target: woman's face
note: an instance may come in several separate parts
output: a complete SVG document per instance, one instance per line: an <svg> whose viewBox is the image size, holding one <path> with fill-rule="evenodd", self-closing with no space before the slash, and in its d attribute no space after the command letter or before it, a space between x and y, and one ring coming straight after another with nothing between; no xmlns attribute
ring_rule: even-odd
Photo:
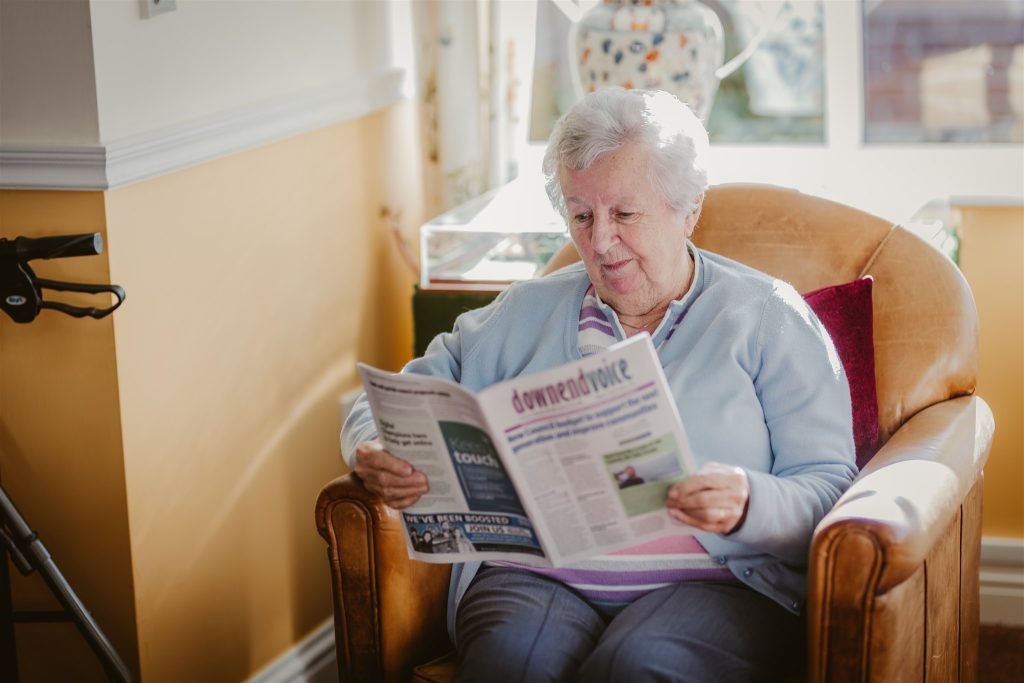
<svg viewBox="0 0 1024 683"><path fill-rule="evenodd" d="M567 208L570 234L581 256L587 272L599 296L620 314L642 315L680 296L689 282L692 264L685 245L700 212L673 210L647 181L648 155L638 143L628 143L615 151L602 155L586 169L578 171L563 169L561 187Z"/></svg>

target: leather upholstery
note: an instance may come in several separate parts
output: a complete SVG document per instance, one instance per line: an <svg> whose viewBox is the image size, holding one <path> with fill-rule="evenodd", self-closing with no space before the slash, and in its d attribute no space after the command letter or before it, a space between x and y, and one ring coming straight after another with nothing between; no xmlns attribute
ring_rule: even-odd
<svg viewBox="0 0 1024 683"><path fill-rule="evenodd" d="M341 681L408 681L411 667L449 649L446 625L446 604L450 566L413 562L408 557L398 515L363 488L356 478L348 475L328 484L321 493L316 504L316 524L326 542L333 589L337 659Z"/></svg>
<svg viewBox="0 0 1024 683"><path fill-rule="evenodd" d="M976 671L979 627L978 568L980 552L980 512L981 470L991 443L993 418L986 404L976 397L963 397L938 403L915 416L886 443L815 531L809 562L808 591L808 679L813 681L864 680L888 681L903 680L940 681L975 680L968 672Z"/></svg>
<svg viewBox="0 0 1024 683"><path fill-rule="evenodd" d="M791 282L801 292L850 281L865 274L874 276L874 336L879 417L883 446L815 532L809 557L807 679L813 681L975 680L977 669L982 468L990 448L994 423L989 406L973 394L977 373L977 316L969 287L953 264L909 232L856 209L791 190L761 185L729 185L710 188L693 240L699 245ZM416 664L432 661L416 670L416 681L449 681L454 669L444 628L448 567L412 562L407 557L396 514L371 497L350 474L326 485L317 504L317 527L327 543L332 580L339 670L343 681L408 681ZM549 270L579 258L570 245L553 259Z"/></svg>

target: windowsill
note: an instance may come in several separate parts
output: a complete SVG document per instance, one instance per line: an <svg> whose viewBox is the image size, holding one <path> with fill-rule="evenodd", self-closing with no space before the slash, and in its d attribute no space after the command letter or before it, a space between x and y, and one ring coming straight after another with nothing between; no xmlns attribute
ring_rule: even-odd
<svg viewBox="0 0 1024 683"><path fill-rule="evenodd" d="M932 144L868 146L840 143L822 145L800 144L712 145L709 162L712 184L737 183L762 183L794 188L802 192L850 205L897 223L906 221L929 202L942 197L985 197L987 202L1017 205L1024 201L1024 164L1020 145L936 145ZM520 160L521 176L539 172L545 144L531 144L523 150Z"/></svg>

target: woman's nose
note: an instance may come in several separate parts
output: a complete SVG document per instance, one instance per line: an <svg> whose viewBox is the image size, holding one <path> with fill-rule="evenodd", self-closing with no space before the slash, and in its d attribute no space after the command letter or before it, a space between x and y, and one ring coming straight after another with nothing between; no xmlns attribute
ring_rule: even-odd
<svg viewBox="0 0 1024 683"><path fill-rule="evenodd" d="M617 227L613 221L606 217L595 215L591 235L591 245L595 252L599 254L605 254L618 241L617 234Z"/></svg>

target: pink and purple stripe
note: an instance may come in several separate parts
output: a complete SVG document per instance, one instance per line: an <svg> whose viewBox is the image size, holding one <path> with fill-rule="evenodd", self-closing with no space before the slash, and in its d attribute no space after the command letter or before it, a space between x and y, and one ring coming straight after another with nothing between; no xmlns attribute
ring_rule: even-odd
<svg viewBox="0 0 1024 683"><path fill-rule="evenodd" d="M687 581L737 581L731 572L712 558L694 536L677 534L637 545L609 555L600 556L563 568L549 569L502 562L496 564L523 568L560 581L573 588L590 601L605 606L617 607L627 604L652 591L670 584ZM586 356L602 351L619 340L617 328L601 310L601 303L592 284L586 292L580 311L578 344L581 355ZM673 321L662 343L669 340L685 315L680 312Z"/></svg>
<svg viewBox="0 0 1024 683"><path fill-rule="evenodd" d="M589 601L613 606L626 604L658 588L683 581L736 581L730 570L714 561L693 535L673 535L645 543L608 555L600 556L566 567L554 569L531 567L509 563L494 563L506 566L517 566L559 581L573 588Z"/></svg>

